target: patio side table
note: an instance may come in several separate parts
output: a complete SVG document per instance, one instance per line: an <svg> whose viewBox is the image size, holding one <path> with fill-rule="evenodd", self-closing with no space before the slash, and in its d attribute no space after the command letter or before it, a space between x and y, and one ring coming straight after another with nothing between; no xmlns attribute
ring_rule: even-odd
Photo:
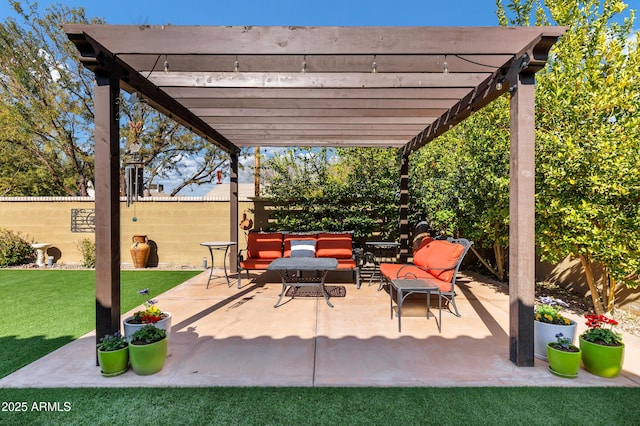
<svg viewBox="0 0 640 426"><path fill-rule="evenodd" d="M393 290L396 289L398 325L398 331L401 332L401 321L402 305L405 298L414 293L427 293L427 312L426 317L429 318L430 308L430 296L432 292L438 295L438 306L439 316L437 321L438 329L441 332L441 319L442 297L439 287L435 284L426 279L398 279L396 280L392 280L389 291L390 297L390 307L391 319L393 319Z"/></svg>
<svg viewBox="0 0 640 426"><path fill-rule="evenodd" d="M207 283L207 289L209 286L209 284L213 276L214 260L214 254L213 250L224 250L223 266L224 268L224 276L226 279L228 286L231 287L226 265L226 261L229 248L230 247L238 244L236 242L224 241L216 241L212 242L203 242L199 244L208 248L210 253L211 261L211 268L209 277Z"/></svg>
<svg viewBox="0 0 640 426"><path fill-rule="evenodd" d="M373 262L374 268L370 278L369 285L371 285L375 276L378 275L380 281L378 291L382 290L384 282L383 278L379 271L379 267L381 263L386 262L395 263L399 248L400 248L400 243L396 242L382 241L370 241L363 243L368 250L365 252L364 256L366 263L370 260Z"/></svg>

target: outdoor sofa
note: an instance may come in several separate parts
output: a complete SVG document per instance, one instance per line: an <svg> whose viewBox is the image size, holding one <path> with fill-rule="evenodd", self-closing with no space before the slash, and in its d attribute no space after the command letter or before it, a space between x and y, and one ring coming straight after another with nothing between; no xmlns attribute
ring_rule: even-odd
<svg viewBox="0 0 640 426"><path fill-rule="evenodd" d="M302 233L292 232L265 232L251 231L247 237L247 248L239 251L238 256L238 286L240 286L242 271L247 271L247 279L251 270L266 270L271 262L278 258L284 257L307 256L323 258L336 258L338 262L338 270L352 270L357 287L360 288L359 250L354 250L354 233L350 231L340 232L306 232Z"/></svg>

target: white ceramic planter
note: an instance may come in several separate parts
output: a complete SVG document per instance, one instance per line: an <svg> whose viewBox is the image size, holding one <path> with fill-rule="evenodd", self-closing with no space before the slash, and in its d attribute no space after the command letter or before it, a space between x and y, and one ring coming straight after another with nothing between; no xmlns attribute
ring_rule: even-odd
<svg viewBox="0 0 640 426"><path fill-rule="evenodd" d="M131 337L134 332L148 324L142 324L128 323L129 320L133 319L133 316L131 316L126 318L123 322L124 330L124 334L127 340L127 341L131 341ZM158 328L163 329L167 332L167 338L169 337L171 326L172 314L168 312L164 312L168 316L153 325Z"/></svg>
<svg viewBox="0 0 640 426"><path fill-rule="evenodd" d="M575 338L577 323L571 319L571 325L562 325L546 323L534 320L534 353L535 357L547 361L547 343L557 341L556 334L561 333L573 344L575 340Z"/></svg>

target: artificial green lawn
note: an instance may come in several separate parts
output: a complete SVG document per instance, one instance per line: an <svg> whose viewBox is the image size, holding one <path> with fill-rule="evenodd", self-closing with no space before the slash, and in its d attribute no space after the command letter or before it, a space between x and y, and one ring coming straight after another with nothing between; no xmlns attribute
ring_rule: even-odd
<svg viewBox="0 0 640 426"><path fill-rule="evenodd" d="M233 425L300 425L304 424L351 425L411 425L424 424L479 425L637 425L640 413L637 402L640 397L640 388L158 388L92 389L0 389L0 397L6 409L10 408L8 402L25 402L26 411L6 411L0 412L0 424L100 425L149 424L203 425L208 424ZM61 411L37 411L41 408Z"/></svg>
<svg viewBox="0 0 640 426"><path fill-rule="evenodd" d="M0 425L50 425L191 424L261 425L278 424L328 424L333 425L386 424L409 425L419 424L590 425L636 425L640 416L640 388L532 388L160 388L0 389ZM0 319L0 377L82 335L95 327L95 271L28 271L0 270ZM122 312L127 311L144 302L137 289L149 288L153 297L199 273L195 271L122 271Z"/></svg>
<svg viewBox="0 0 640 426"><path fill-rule="evenodd" d="M95 328L95 270L0 270L0 372L0 378L87 333ZM143 303L145 298L136 292L140 289L149 288L151 298L158 295L200 273L202 271L148 271L121 271L121 309L124 313Z"/></svg>

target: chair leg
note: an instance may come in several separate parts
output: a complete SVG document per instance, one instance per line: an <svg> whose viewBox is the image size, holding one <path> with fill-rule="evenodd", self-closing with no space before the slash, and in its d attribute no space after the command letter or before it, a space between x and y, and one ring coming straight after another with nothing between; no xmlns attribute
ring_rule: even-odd
<svg viewBox="0 0 640 426"><path fill-rule="evenodd" d="M359 267L356 267L354 270L355 277L357 288L358 289L360 289L361 285L360 278L360 271Z"/></svg>
<svg viewBox="0 0 640 426"><path fill-rule="evenodd" d="M452 312L458 317L461 317L461 314L460 314L456 305L454 295L451 295L451 297L443 296L449 303L450 306L452 305L455 311L456 312ZM450 307L449 309L451 311Z"/></svg>

